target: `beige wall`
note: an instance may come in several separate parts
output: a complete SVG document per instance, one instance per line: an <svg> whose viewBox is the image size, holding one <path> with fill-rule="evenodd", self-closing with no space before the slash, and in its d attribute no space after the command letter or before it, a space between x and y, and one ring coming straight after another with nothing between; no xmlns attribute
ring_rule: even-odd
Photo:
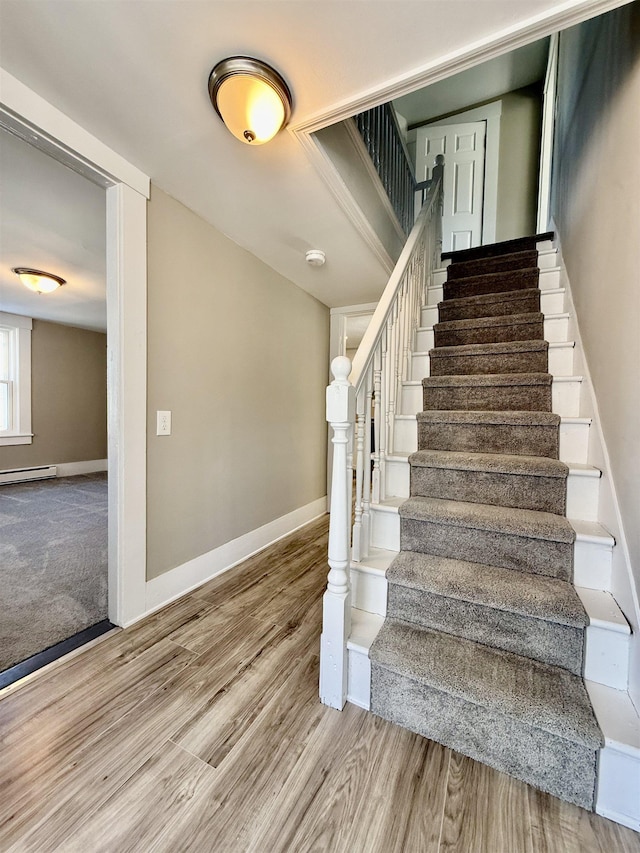
<svg viewBox="0 0 640 853"><path fill-rule="evenodd" d="M34 320L32 334L32 430L34 435L32 444L0 447L0 469L105 459L107 454L106 409L106 334L39 320Z"/></svg>
<svg viewBox="0 0 640 853"><path fill-rule="evenodd" d="M327 380L329 312L326 307L229 240L201 218L153 186L148 212L148 543L147 575L150 579L325 495L326 491L326 425L324 417L324 390ZM155 412L160 409L173 412L173 434L165 437L155 436Z"/></svg>
<svg viewBox="0 0 640 853"><path fill-rule="evenodd" d="M570 281L585 354L599 409L604 438L607 447L636 589L640 586L640 107L640 3L634 3L561 34L560 44L559 87L552 195L552 208ZM640 648L637 619L629 609L630 595L623 589L624 578L614 579L614 594L627 600L626 613L636 630L635 692L640 702Z"/></svg>
<svg viewBox="0 0 640 853"><path fill-rule="evenodd" d="M500 126L500 135L496 232L496 241L506 240L535 233L536 223L541 121L541 95L538 87L528 87L502 95L502 112Z"/></svg>
<svg viewBox="0 0 640 853"><path fill-rule="evenodd" d="M382 200L369 172L363 162L362 155L369 157L366 149L359 152L345 127L345 123L341 122L318 131L315 135L338 171L348 190L358 205L394 264L400 256L405 241L398 233L397 220ZM379 189L384 193L382 185L376 175Z"/></svg>

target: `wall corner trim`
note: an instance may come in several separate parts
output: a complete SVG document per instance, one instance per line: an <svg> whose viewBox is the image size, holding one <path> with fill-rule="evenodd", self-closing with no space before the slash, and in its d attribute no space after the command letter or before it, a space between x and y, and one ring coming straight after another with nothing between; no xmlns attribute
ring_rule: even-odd
<svg viewBox="0 0 640 853"><path fill-rule="evenodd" d="M146 583L146 610L135 618L128 620L124 627L131 625L235 566L308 523L325 514L327 497L324 496L187 562L151 580Z"/></svg>

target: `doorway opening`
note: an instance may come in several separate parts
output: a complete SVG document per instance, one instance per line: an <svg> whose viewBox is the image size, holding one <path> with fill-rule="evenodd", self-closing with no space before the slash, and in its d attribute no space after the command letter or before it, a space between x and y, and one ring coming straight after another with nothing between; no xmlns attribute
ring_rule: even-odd
<svg viewBox="0 0 640 853"><path fill-rule="evenodd" d="M0 70L3 96L0 105L0 126L101 187L106 197L106 276L108 344L107 348L108 494L108 618L113 625L126 626L141 618L146 612L146 247L146 208L150 183L148 177L6 72Z"/></svg>

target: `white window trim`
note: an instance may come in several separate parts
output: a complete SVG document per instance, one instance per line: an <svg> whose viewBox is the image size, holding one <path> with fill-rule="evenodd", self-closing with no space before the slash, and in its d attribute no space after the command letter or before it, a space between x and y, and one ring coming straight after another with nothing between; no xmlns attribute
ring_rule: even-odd
<svg viewBox="0 0 640 853"><path fill-rule="evenodd" d="M0 312L0 326L9 327L15 330L17 338L17 377L15 383L15 392L16 398L13 409L12 430L0 434L0 446L19 445L31 444L33 438L31 408L31 336L33 323L31 318L4 312Z"/></svg>

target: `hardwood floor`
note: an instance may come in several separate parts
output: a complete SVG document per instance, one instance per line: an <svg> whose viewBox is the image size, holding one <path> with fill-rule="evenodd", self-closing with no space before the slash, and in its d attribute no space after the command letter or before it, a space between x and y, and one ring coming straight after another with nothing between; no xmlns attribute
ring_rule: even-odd
<svg viewBox="0 0 640 853"><path fill-rule="evenodd" d="M358 853L590 853L639 853L640 835L561 801L349 705L340 713L320 705L318 698L318 657L322 598L326 575L326 516L131 628L119 632L18 688L4 692L0 705L0 852L136 853L322 851Z"/></svg>

